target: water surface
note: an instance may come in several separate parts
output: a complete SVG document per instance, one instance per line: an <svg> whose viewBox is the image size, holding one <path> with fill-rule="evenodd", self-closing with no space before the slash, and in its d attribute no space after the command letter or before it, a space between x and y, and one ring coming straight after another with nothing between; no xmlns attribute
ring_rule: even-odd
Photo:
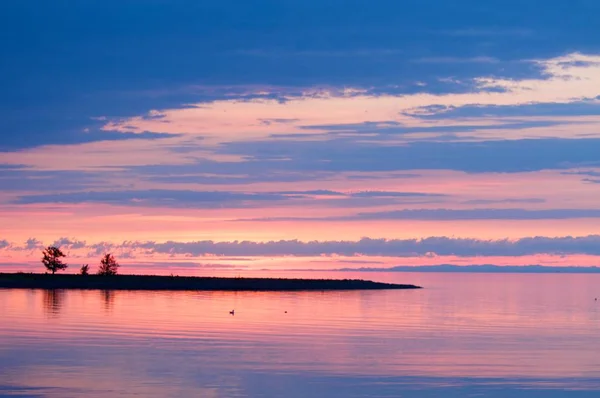
<svg viewBox="0 0 600 398"><path fill-rule="evenodd" d="M427 287L421 290L274 293L248 292L171 292L0 290L0 396L59 397L114 397L129 396L152 397L442 397L600 397L600 301L600 275L542 274L477 274L335 273L335 277L360 277L386 282L413 283Z"/></svg>

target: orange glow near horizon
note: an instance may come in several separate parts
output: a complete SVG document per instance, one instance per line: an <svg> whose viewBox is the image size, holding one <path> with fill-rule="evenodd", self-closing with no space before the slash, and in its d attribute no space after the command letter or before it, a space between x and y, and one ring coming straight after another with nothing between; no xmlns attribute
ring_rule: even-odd
<svg viewBox="0 0 600 398"><path fill-rule="evenodd" d="M115 255L121 266L119 274L143 274L193 276L225 275L250 277L259 271L269 271L276 276L277 272L300 271L298 272L311 271L374 269L382 270L399 266L434 266L448 264L459 266L478 265L516 266L541 265L548 267L568 267L572 266L591 267L600 267L600 256L592 255L553 255L545 254L518 256L470 256L462 257L450 255L420 256L421 257L409 256L404 257L366 255L352 256L331 255L327 256L235 256L213 255L194 256L161 254L127 253L126 257L120 259L121 251L116 249ZM2 272L43 272L44 270L39 260L39 250L32 250L15 256L4 256ZM93 272L99 263L100 255L89 254L87 250L71 250L66 261L69 266L65 273L77 274L82 264L89 264Z"/></svg>

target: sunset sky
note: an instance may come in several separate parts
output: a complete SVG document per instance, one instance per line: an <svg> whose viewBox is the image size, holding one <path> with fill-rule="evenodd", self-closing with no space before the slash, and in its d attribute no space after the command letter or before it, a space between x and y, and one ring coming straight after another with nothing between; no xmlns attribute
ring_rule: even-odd
<svg viewBox="0 0 600 398"><path fill-rule="evenodd" d="M504 0L263 0L130 0L48 1L1 1L0 7L0 271L40 270L41 249L46 245L60 245L68 254L69 272L76 272L82 263L96 264L103 253L112 252L124 265L123 272L196 273L219 269L325 269L447 264L548 265L600 266L600 2L593 0L550 1Z"/></svg>

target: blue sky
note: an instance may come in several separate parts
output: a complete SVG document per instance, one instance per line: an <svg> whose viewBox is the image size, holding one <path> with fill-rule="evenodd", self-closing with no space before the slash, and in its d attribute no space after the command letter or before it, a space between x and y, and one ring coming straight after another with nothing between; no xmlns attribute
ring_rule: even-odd
<svg viewBox="0 0 600 398"><path fill-rule="evenodd" d="M600 32L593 16L600 12L598 1L441 1L195 1L179 0L35 1L3 2L0 6L0 218L6 227L4 252L11 263L23 259L26 239L35 238L47 245L65 236L95 244L108 241L132 259L163 260L157 252L127 252L124 241L164 242L301 240L359 242L362 237L385 239L424 239L436 237L507 239L597 236L600 159ZM488 258L507 263L597 261L594 253L574 253L565 246L565 254L593 257L560 259L560 250L541 258ZM488 254L472 249L473 262ZM421 254L413 252L415 265L426 261ZM32 222L53 213L46 223ZM73 256L89 255L79 247Z"/></svg>

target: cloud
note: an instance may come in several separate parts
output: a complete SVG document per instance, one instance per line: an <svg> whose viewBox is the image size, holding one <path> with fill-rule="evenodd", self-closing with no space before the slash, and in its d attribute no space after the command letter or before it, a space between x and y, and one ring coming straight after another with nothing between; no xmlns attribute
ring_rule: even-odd
<svg viewBox="0 0 600 398"><path fill-rule="evenodd" d="M385 191L367 191L345 192L325 190L255 192L205 191L153 189L151 190L128 190L94 191L36 194L20 196L12 202L18 204L61 203L71 204L88 203L101 203L119 205L142 206L158 206L170 208L213 208L246 207L252 202L268 202L299 200L303 201L320 199L319 203L331 206L347 206L411 203L437 202L447 195L432 193Z"/></svg>
<svg viewBox="0 0 600 398"><path fill-rule="evenodd" d="M88 244L84 248L94 251L94 254L115 251L125 252L130 251L140 251L150 254L187 255L194 257L209 256L288 256L307 257L335 255L344 256L420 257L432 255L468 257L481 256L522 256L539 254L568 255L580 254L589 255L600 255L600 235L595 235L576 237L531 237L512 240L506 239L494 240L442 237L431 237L419 239L378 239L364 238L357 241L312 241L286 240L262 242L242 241L226 241L222 242L206 241L185 242L169 241L165 242L143 241L128 241L120 243L105 242Z"/></svg>
<svg viewBox="0 0 600 398"><path fill-rule="evenodd" d="M600 101L594 100L585 100L566 103L539 103L512 105L482 105L446 106L442 105L438 106L434 105L415 109L406 113L409 115L426 120L445 120L449 121L458 118L480 118L501 117L505 118L524 117L547 117L568 116L598 116L600 113Z"/></svg>
<svg viewBox="0 0 600 398"><path fill-rule="evenodd" d="M420 176L419 174L411 173L385 173L375 174L369 173L371 174L350 174L345 176L349 180L370 180L391 179L399 179L416 178Z"/></svg>
<svg viewBox="0 0 600 398"><path fill-rule="evenodd" d="M127 174L135 180L146 177L158 182L237 183L241 184L256 181L297 181L326 178L341 172L382 172L408 174L415 170L436 170L443 169L477 173L486 172L524 172L555 169L567 170L576 167L593 167L600 164L600 154L595 149L600 143L600 138L582 138L576 139L548 138L481 141L477 140L456 142L435 139L413 142L370 141L368 136L363 139L339 137L334 139L309 141L292 139L241 141L225 143L214 149L213 159L171 152L168 146L153 146L133 156L127 151L135 148L91 148L86 152L77 152L71 157L65 157L53 162L54 151L14 154L3 156L1 161L15 163L30 161L37 168L88 170L92 172L120 171L112 181L118 181ZM108 166L106 156L99 156L98 151L111 151L115 156ZM9 171L2 174L15 184L22 184L10 175L20 175Z"/></svg>
<svg viewBox="0 0 600 398"><path fill-rule="evenodd" d="M295 4L250 6L245 1L235 0L227 6L195 1L153 2L132 8L117 0L106 0L100 8L95 3L81 4L76 7L55 4L51 6L26 1L2 5L0 42L3 62L0 68L0 130L10 133L3 147L15 149L52 143L65 144L97 139L111 139L111 134L95 137L94 128L102 117L121 117L139 115L154 109L175 108L223 97L217 90L193 90L197 87L265 85L304 87L320 85L363 86L396 84L408 85L416 80L428 80L431 88L439 68L414 68L409 60L425 56L423 47L436 54L444 54L450 44L455 57L473 57L474 44L482 41L474 37L466 38L463 44L436 32L450 29L431 17L432 13L442 15L446 6L427 7L419 4L401 5L386 1L375 6L365 1L359 1L352 10L336 2L326 6L313 0ZM483 70L451 69L445 74L467 77L502 73L502 67L484 65ZM558 28L562 42L550 41L555 53L573 47L573 29ZM473 21L467 15L489 18L486 13L462 4L459 25L469 30ZM503 46L495 48L500 58L515 58L512 47ZM278 20L278 35L272 35L264 29ZM343 63L323 62L340 56L348 60ZM254 22L239 30L239 19ZM528 46L533 55L543 55L536 46ZM35 40L39 32L43 32L48 41ZM81 134L87 128L92 129L91 135ZM358 20L356 12L361 9L365 11ZM124 139L123 135L114 134L112 139ZM41 66L39 60L53 60ZM425 11L429 18L418 18ZM77 30L77 35L66 34Z"/></svg>
<svg viewBox="0 0 600 398"><path fill-rule="evenodd" d="M600 165L600 153L594 149L600 146L600 139L596 138L580 139L539 139L501 140L481 142L442 142L430 141L396 144L382 146L377 143L356 142L349 139L339 139L327 141L278 140L268 141L239 142L224 144L218 149L219 153L243 156L249 161L245 164L232 164L224 166L232 173L251 170L255 172L263 172L275 168L280 172L303 170L309 172L349 172L356 171L371 172L375 171L386 172L445 169L477 173L486 172L525 172L552 169L569 169L574 167ZM276 153L287 161L274 161L270 153Z"/></svg>
<svg viewBox="0 0 600 398"><path fill-rule="evenodd" d="M481 75L470 78L474 86L467 91L441 94L429 92L410 93L405 95L367 94L356 88L343 89L339 87L320 90L304 89L282 101L265 99L240 100L235 97L215 99L175 108L152 108L138 116L93 121L101 124L105 134L162 134L164 141L150 142L143 139L135 156L131 156L132 146L125 151L121 146L73 146L64 149L83 154L51 162L55 149L2 154L5 164L26 164L40 169L55 163L65 163L63 169L99 168L106 160L102 153L109 150L115 154L113 160L114 166L145 166L156 162L176 164L198 163L197 172L210 172L209 167L220 170L230 167L238 174L247 167L255 169L258 161L279 162L291 172L291 166L297 166L296 172L306 171L306 166L298 163L311 163L311 167L323 166L323 171L337 172L343 170L380 171L393 170L391 159L373 154L374 160L360 158L370 152L399 152L392 159L409 159L413 152L419 152L418 143L429 145L428 153L414 153L417 161L395 170L445 168L474 171L463 166L450 166L445 158L454 153L462 164L474 158L473 167L488 171L525 171L570 166L574 163L599 162L598 155L592 155L584 139L594 140L599 134L596 127L600 122L600 118L594 118L589 109L579 111L589 113L586 118L552 116L552 109L543 110L544 117L473 116L464 120L459 117L439 119L445 112L456 112L465 107L474 112L480 108L509 109L534 106L560 106L574 103L581 107L593 105L591 100L600 94L597 88L600 81L600 55L573 53L557 57L531 60L526 62L540 70L540 75L509 79ZM358 153L359 157L343 159L346 163L355 163L352 167L339 168L339 148ZM528 157L513 159L502 146L520 146ZM310 153L290 152L284 145L310 145ZM571 147L557 152L555 148L549 148L551 140L560 140ZM455 153L471 144L477 152L466 155ZM496 159L502 163L487 169ZM440 153L440 158L432 157L431 153ZM487 144L477 148L477 141ZM264 166L273 170L273 163ZM491 160L484 162L478 156ZM375 163L388 164L373 167Z"/></svg>
<svg viewBox="0 0 600 398"><path fill-rule="evenodd" d="M342 192L329 190L310 190L308 191L285 191L279 192L279 194L288 195L302 195L323 196L344 196L348 195Z"/></svg>
<svg viewBox="0 0 600 398"><path fill-rule="evenodd" d="M462 204L477 205L502 204L539 204L547 202L545 199L537 198L510 198L508 199L478 199L463 201Z"/></svg>
<svg viewBox="0 0 600 398"><path fill-rule="evenodd" d="M102 172L95 171L49 171L19 168L14 170L4 171L0 170L0 185L3 191L18 191L41 192L63 190L73 190L108 187L116 185L116 179L110 179L117 176L106 171Z"/></svg>
<svg viewBox="0 0 600 398"><path fill-rule="evenodd" d="M25 0L0 4L0 130L7 136L0 146L1 209L14 218L15 239L22 240L34 232L17 226L19 210L33 218L57 204L102 203L103 217L115 216L118 205L153 206L171 214L173 207L190 209L290 207L290 215L318 202L331 208L314 213L324 216L346 214L352 205L359 220L409 217L416 219L553 219L595 217L593 184L568 185L578 196L570 204L560 192L563 185L541 178L522 196L539 196L555 209L450 210L450 201L467 201L464 206L491 207L502 204L537 207L536 202L518 198L494 200L488 184L484 199L470 189L492 175L463 176L446 170L470 173L519 173L600 166L600 114L597 109L600 93L600 48L592 32L600 5L592 1L578 2L566 19L563 8L549 6L541 13L538 5L509 0L447 2L440 0L372 1L358 0L349 8L343 1L323 2L316 0L256 3L239 0L225 2L184 0L139 2L136 6L117 0L66 5ZM84 217L81 211L61 219L60 225L38 226L44 236ZM433 202L444 209L399 213L380 210L427 207ZM464 185L468 196L455 198L419 191L458 192ZM247 217L286 214L287 209L271 213L252 211ZM520 181L505 189L524 189L525 176L513 176ZM74 206L91 216L97 206ZM440 184L434 174L452 176ZM202 212L181 212L191 219ZM596 182L597 176L587 175L587 182ZM145 217L137 214L132 226ZM413 181L390 181L409 177Z"/></svg>
<svg viewBox="0 0 600 398"><path fill-rule="evenodd" d="M484 6L474 0L451 4L440 1L371 2L359 0L350 7L336 1L327 4L314 0L252 6L241 0L234 0L224 4L193 0L156 1L131 7L119 0L105 0L101 8L94 2L73 6L25 1L2 3L0 45L3 62L0 68L0 130L7 133L3 148L10 150L50 144L71 144L100 139L126 139L128 135L96 131L103 118L115 121L139 115L158 126L163 120L148 120L147 113L153 110L187 108L190 104L209 103L218 99L243 97L240 87L287 87L296 92L322 86L370 90L371 94L389 92L397 94L435 93L464 91L466 87L441 83L440 77L465 82L483 76L502 78L506 81L536 78L543 82L545 64L532 64L522 60L544 60L572 51L595 53L599 47L590 32L596 27L588 16L596 14L600 8L593 2L580 3L569 11L572 18L565 18L559 7L547 7L542 16L537 8L514 2L498 2ZM415 68L413 60L438 60ZM277 35L266 29L277 20ZM41 31L48 40L36 40ZM346 62L329 62L331 58L341 58ZM241 30L239 20L249 22ZM490 14L489 7L503 11ZM42 65L39 60L53 60Z"/></svg>
<svg viewBox="0 0 600 398"><path fill-rule="evenodd" d="M245 193L214 191L168 190L152 189L154 190L124 191L93 191L51 194L29 195L19 197L15 202L18 204L53 203L67 203L71 204L84 203L109 203L122 205L145 206L164 206L206 208L217 208L227 206L245 206L246 202L267 201L281 201L293 198L293 196L265 193Z"/></svg>
<svg viewBox="0 0 600 398"><path fill-rule="evenodd" d="M372 260L336 260L336 263L345 264L385 264L385 262ZM322 263L322 261L312 260L314 261L309 261L309 263Z"/></svg>
<svg viewBox="0 0 600 398"><path fill-rule="evenodd" d="M234 99L218 100L183 109L166 109L161 111L161 120L157 121L145 115L107 122L103 127L106 131L153 131L199 135L207 138L207 143L217 144L234 140L242 134L246 140L303 134L309 139L315 134L341 130L345 131L386 130L397 134L451 128L467 131L478 129L518 129L550 126L575 122L571 120L560 120L555 117L547 120L488 121L469 126L464 123L447 123L443 125L416 118L418 110L429 109L433 106L442 111L462 107L511 107L535 104L566 104L587 101L600 95L600 56L593 54L573 53L548 59L531 60L527 62L540 70L540 76L517 79L482 75L471 78L472 85L468 91L442 94L423 92L400 95L366 93L358 87L342 90L337 89L307 90L300 96L288 96L285 101L261 99L242 101ZM264 123L265 120L286 120L286 123Z"/></svg>
<svg viewBox="0 0 600 398"><path fill-rule="evenodd" d="M107 141L142 140L154 140L177 137L180 134L172 133L152 132L104 131L92 125L100 124L97 122L93 123L87 120L83 120L78 123L70 121L73 126L68 126L69 122L51 124L44 120L43 114L35 118L37 125L33 122L25 121L14 126L4 128L5 134L0 142L0 150L2 152L48 145L67 145Z"/></svg>
<svg viewBox="0 0 600 398"><path fill-rule="evenodd" d="M321 181L333 177L333 173L327 172L306 172L289 170L285 172L281 172L272 168L254 168L255 161L223 163L211 162L201 162L189 165L171 166L148 166L130 167L127 171L132 178L142 178L152 182L163 184L195 184L218 185L245 185L259 182L266 183L312 181Z"/></svg>
<svg viewBox="0 0 600 398"><path fill-rule="evenodd" d="M315 136L326 138L347 135L351 133L357 135L367 135L374 141L378 139L393 139L403 135L407 141L416 141L414 137L406 138L406 136L426 135L422 140L438 140L441 134L449 135L455 133L480 133L489 130L497 130L516 131L544 127L549 127L562 125L577 124L574 120L521 120L506 122L498 122L482 121L478 124L475 120L468 124L463 123L455 124L451 122L447 125L425 126L407 126L395 121L375 122L367 122L355 124L343 124L299 126L303 129L309 130L326 131ZM285 138L299 138L303 135L296 134L280 135ZM457 142L461 139L458 135L452 135L453 140ZM469 140L478 139L473 135L465 137ZM482 135L479 140L484 141L486 137ZM432 107L426 107L429 111Z"/></svg>
<svg viewBox="0 0 600 398"><path fill-rule="evenodd" d="M597 177L600 177L600 172L595 170L579 170L575 171L566 171L561 174L568 175L576 175L586 177L581 179L582 183L600 184L600 179Z"/></svg>
<svg viewBox="0 0 600 398"><path fill-rule="evenodd" d="M327 190L311 190L307 191L290 191L272 192L272 194L282 195L305 196L309 195L312 196L332 196L337 197L360 198L438 198L445 197L448 195L432 193L412 192L390 191L366 191L346 192Z"/></svg>
<svg viewBox="0 0 600 398"><path fill-rule="evenodd" d="M30 250L39 249L43 248L43 242L35 238L29 238L25 243L24 247L22 247L26 250Z"/></svg>
<svg viewBox="0 0 600 398"><path fill-rule="evenodd" d="M159 253L186 253L198 255L205 254L255 256L271 255L316 256L326 254L353 256L357 254L387 256L422 256L432 252L441 255L474 256L481 255L494 256L520 256L530 254L550 253L555 254L585 254L596 255L600 254L600 236L595 235L584 237L573 237L551 238L542 237L526 238L513 241L507 240L489 241L473 239L456 239L444 237L434 237L416 240L393 240L364 238L357 242L334 241L317 242L279 241L261 243L253 242L215 242L209 241L185 243L172 242L160 243L141 243L133 242L122 246L133 248L150 248Z"/></svg>
<svg viewBox="0 0 600 398"><path fill-rule="evenodd" d="M600 218L600 209L555 209L533 210L514 208L503 209L492 208L484 209L410 209L374 212L364 212L348 216L337 216L317 218L287 217L279 217L248 219L241 219L236 221L261 221L266 222L289 221L337 221L407 220L449 221L468 220L560 220L567 219Z"/></svg>
<svg viewBox="0 0 600 398"><path fill-rule="evenodd" d="M563 172L563 174L570 175L577 175L593 177L600 177L600 171L590 170L586 171L569 171Z"/></svg>
<svg viewBox="0 0 600 398"><path fill-rule="evenodd" d="M399 198L422 197L444 197L447 195L441 194L424 193L414 192L407 192L385 191L361 191L359 192L351 193L350 196L362 198L376 198L395 197Z"/></svg>
<svg viewBox="0 0 600 398"><path fill-rule="evenodd" d="M28 252L36 250L43 250L44 246L43 242L35 238L28 238L24 243L20 244L11 242L7 240L0 240L0 249L6 249L12 251L28 251Z"/></svg>
<svg viewBox="0 0 600 398"><path fill-rule="evenodd" d="M459 220L552 220L586 218L600 218L600 209L555 209L533 210L513 208L509 209L491 209L468 209L462 210L440 209L427 209L405 210L382 212L360 213L354 217L350 216L351 219L366 220L391 219L426 220L442 220L446 221Z"/></svg>
<svg viewBox="0 0 600 398"><path fill-rule="evenodd" d="M76 250L77 249L85 248L86 246L86 242L81 240L72 239L63 237L57 240L52 243L52 246L59 247Z"/></svg>

